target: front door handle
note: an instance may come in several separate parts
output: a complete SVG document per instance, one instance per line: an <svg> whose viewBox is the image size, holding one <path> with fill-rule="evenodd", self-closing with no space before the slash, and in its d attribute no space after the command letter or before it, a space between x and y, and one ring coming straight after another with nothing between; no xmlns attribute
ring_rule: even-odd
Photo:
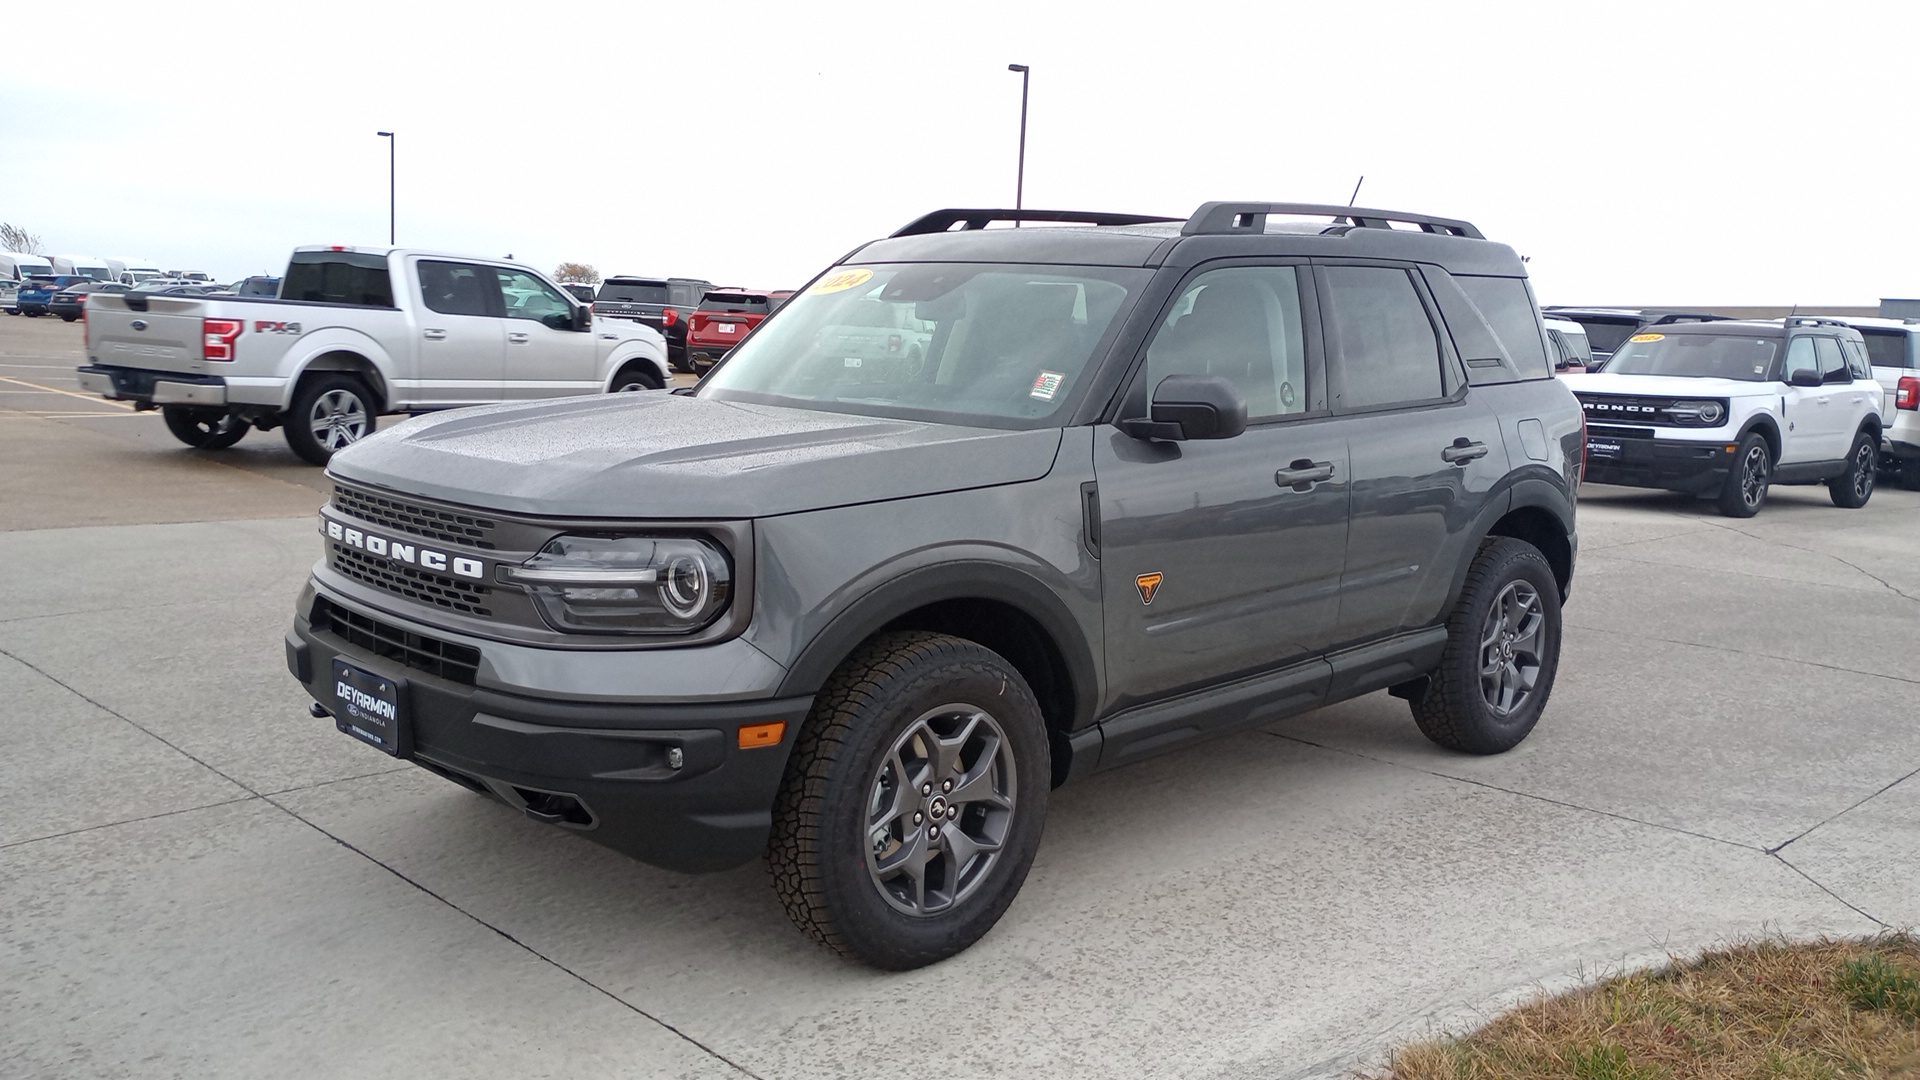
<svg viewBox="0 0 1920 1080"><path fill-rule="evenodd" d="M529 338L528 334L519 332L507 333L507 342L515 344L524 344L528 342Z"/></svg>
<svg viewBox="0 0 1920 1080"><path fill-rule="evenodd" d="M1443 448L1441 455L1444 461L1452 464L1461 465L1487 455L1489 451L1484 443L1470 440L1465 437L1455 438L1453 445Z"/></svg>
<svg viewBox="0 0 1920 1080"><path fill-rule="evenodd" d="M443 329L425 329L423 335L426 339L437 341L446 339L448 333Z"/></svg>
<svg viewBox="0 0 1920 1080"><path fill-rule="evenodd" d="M1275 471L1275 481L1278 486L1298 492L1310 491L1315 484L1331 480L1334 474L1334 465L1330 462L1318 462L1303 458L1291 462L1289 467Z"/></svg>

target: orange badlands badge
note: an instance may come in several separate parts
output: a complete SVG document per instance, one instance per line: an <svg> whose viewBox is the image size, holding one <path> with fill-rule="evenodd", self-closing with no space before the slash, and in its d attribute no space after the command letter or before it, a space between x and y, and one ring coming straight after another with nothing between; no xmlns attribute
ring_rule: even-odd
<svg viewBox="0 0 1920 1080"><path fill-rule="evenodd" d="M1136 576L1136 585L1144 605L1151 605L1164 579L1163 573L1155 572Z"/></svg>

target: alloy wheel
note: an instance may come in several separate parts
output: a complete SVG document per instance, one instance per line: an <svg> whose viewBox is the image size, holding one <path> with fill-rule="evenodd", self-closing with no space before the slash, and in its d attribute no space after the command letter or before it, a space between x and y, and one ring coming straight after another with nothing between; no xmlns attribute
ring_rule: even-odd
<svg viewBox="0 0 1920 1080"><path fill-rule="evenodd" d="M1763 498L1767 483L1767 450L1761 446L1755 446L1749 450L1744 462L1741 483L1742 498L1748 506L1758 506Z"/></svg>
<svg viewBox="0 0 1920 1080"><path fill-rule="evenodd" d="M1545 620L1542 601L1534 587L1526 581L1516 580L1508 583L1492 604L1483 627L1480 645L1480 676L1483 696L1490 709L1499 716L1510 716L1526 704L1533 691L1541 670L1541 635Z"/></svg>
<svg viewBox="0 0 1920 1080"><path fill-rule="evenodd" d="M330 452L339 450L363 438L370 428L370 418L365 405L358 396L347 390L335 389L321 395L315 402L309 418L310 429L320 446Z"/></svg>
<svg viewBox="0 0 1920 1080"><path fill-rule="evenodd" d="M1860 500L1865 501L1871 494L1875 481L1875 470L1877 462L1877 456L1874 446L1866 442L1862 442L1857 455L1852 482L1854 493Z"/></svg>
<svg viewBox="0 0 1920 1080"><path fill-rule="evenodd" d="M873 883L888 905L911 916L936 916L960 904L988 878L1008 838L1016 803L1016 770L1011 744L995 717L971 705L956 703L933 708L915 719L889 749L873 775L866 824L866 862Z"/></svg>

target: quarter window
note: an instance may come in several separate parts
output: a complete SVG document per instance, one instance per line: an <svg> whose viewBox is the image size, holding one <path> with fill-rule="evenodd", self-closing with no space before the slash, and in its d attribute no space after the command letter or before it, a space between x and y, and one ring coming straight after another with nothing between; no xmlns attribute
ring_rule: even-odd
<svg viewBox="0 0 1920 1080"><path fill-rule="evenodd" d="M1407 272L1396 268L1338 266L1325 269L1327 326L1334 351L1329 363L1331 399L1336 409L1357 409L1443 397L1440 348L1433 324Z"/></svg>
<svg viewBox="0 0 1920 1080"><path fill-rule="evenodd" d="M1479 310L1497 337L1503 350L1521 379L1546 378L1552 373L1543 344L1538 310L1524 278L1513 278L1455 275L1455 281Z"/></svg>
<svg viewBox="0 0 1920 1080"><path fill-rule="evenodd" d="M1295 267L1235 267L1205 272L1191 282L1176 302L1147 350L1148 393L1170 374L1218 374L1233 383L1246 400L1250 419L1305 413L1308 400L1298 276Z"/></svg>
<svg viewBox="0 0 1920 1080"><path fill-rule="evenodd" d="M434 261L421 261L418 266L423 302L433 312L450 315L485 316L490 315L489 292L498 289L491 281L491 268L469 264Z"/></svg>

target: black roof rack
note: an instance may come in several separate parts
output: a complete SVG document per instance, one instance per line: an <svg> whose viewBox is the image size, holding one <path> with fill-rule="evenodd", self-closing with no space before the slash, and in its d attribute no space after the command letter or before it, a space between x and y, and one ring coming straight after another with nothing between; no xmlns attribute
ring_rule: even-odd
<svg viewBox="0 0 1920 1080"><path fill-rule="evenodd" d="M891 235L897 237L948 232L957 224L963 224L964 230L982 230L993 222L1044 222L1089 224L1099 226L1117 226L1177 222L1183 219L1148 215L1080 211L1015 210L1000 209L944 209L929 213L904 226Z"/></svg>
<svg viewBox="0 0 1920 1080"><path fill-rule="evenodd" d="M1831 317L1791 315L1783 319L1783 326L1790 328L1798 326L1826 326L1849 327L1850 323Z"/></svg>
<svg viewBox="0 0 1920 1080"><path fill-rule="evenodd" d="M1183 235L1222 235L1264 232L1267 216L1271 214L1314 217L1332 216L1337 224L1345 222L1363 228L1391 228L1392 221L1417 225L1421 231L1476 239L1485 239L1477 227L1465 221L1392 211L1321 204L1230 202L1209 202L1202 205L1182 228Z"/></svg>
<svg viewBox="0 0 1920 1080"><path fill-rule="evenodd" d="M1703 313L1679 312L1669 312L1658 316L1643 325L1650 326L1668 325L1691 322L1736 321L1733 316Z"/></svg>

